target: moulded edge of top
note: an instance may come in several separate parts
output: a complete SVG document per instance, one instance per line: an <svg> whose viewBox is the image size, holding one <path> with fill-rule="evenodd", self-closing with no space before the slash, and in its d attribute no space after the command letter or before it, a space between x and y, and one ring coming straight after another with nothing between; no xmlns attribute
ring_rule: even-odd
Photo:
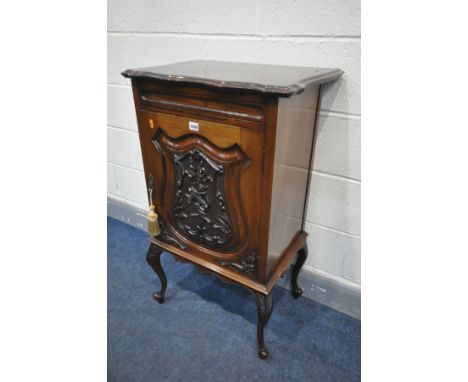
<svg viewBox="0 0 468 382"><path fill-rule="evenodd" d="M320 85L326 83L331 82L340 78L344 72L341 69L331 68L326 72L299 80L295 83L288 86L283 86L267 85L258 83L229 81L210 79L200 77L164 74L160 74L153 71L147 71L145 67L140 69L128 69L120 73L127 78L144 78L167 82L173 82L189 84L203 85L211 87L228 89L245 90L287 97L302 93L307 87Z"/></svg>

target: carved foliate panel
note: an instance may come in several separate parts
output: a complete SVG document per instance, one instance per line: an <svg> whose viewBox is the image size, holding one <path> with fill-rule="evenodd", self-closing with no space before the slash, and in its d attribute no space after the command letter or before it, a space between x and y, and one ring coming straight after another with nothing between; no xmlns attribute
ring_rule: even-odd
<svg viewBox="0 0 468 382"><path fill-rule="evenodd" d="M257 276L258 268L258 256L255 252L251 252L251 253L237 260L229 261L220 260L219 263L224 266L228 267L237 271L245 274L249 276Z"/></svg>
<svg viewBox="0 0 468 382"><path fill-rule="evenodd" d="M159 128L153 140L156 147L162 154L165 183L163 199L164 203L163 215L166 219L166 223L184 239L214 251L232 251L239 248L245 243L247 235L239 189L242 171L250 162L238 145L223 149L219 148L203 137L193 134L188 134L178 138L172 139Z"/></svg>
<svg viewBox="0 0 468 382"><path fill-rule="evenodd" d="M187 247L184 243L179 240L173 235L171 233L168 229L167 225L162 217L159 217L160 231L158 238L160 241L173 245L185 250Z"/></svg>
<svg viewBox="0 0 468 382"><path fill-rule="evenodd" d="M232 239L233 228L230 214L226 206L224 184L224 166L215 162L196 147L180 155L173 155L173 161L175 165L175 197L172 208L174 219L179 229L185 233L190 239L206 246L216 248L222 247Z"/></svg>

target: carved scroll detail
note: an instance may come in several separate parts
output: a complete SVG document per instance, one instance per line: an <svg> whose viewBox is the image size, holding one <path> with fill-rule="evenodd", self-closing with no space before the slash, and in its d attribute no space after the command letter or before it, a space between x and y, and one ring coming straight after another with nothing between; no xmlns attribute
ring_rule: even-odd
<svg viewBox="0 0 468 382"><path fill-rule="evenodd" d="M180 155L173 155L173 161L176 165L175 172L175 198L173 206L173 215L177 225L190 239L211 247L217 247L222 246L230 241L232 237L232 220L228 213L225 202L224 179L224 166L216 163L197 148L193 149Z"/></svg>
<svg viewBox="0 0 468 382"><path fill-rule="evenodd" d="M175 245L184 250L188 247L182 242L175 238L169 231L167 226L165 222L162 218L159 218L160 228L160 235L157 236L157 239L168 244Z"/></svg>
<svg viewBox="0 0 468 382"><path fill-rule="evenodd" d="M255 252L251 252L248 256L242 257L241 259L233 261L229 261L219 260L219 263L224 266L228 267L237 271L245 274L249 276L256 276L258 268L258 256Z"/></svg>
<svg viewBox="0 0 468 382"><path fill-rule="evenodd" d="M265 295L261 293L253 291L250 292L254 295L258 308L258 314L260 319L266 321L270 318L272 311L273 304L272 303L272 293Z"/></svg>
<svg viewBox="0 0 468 382"><path fill-rule="evenodd" d="M264 338L264 328L267 324L271 316L273 308L272 293L265 295L256 291L249 289L250 292L254 295L256 302L258 310L257 336L259 357L262 359L266 359L268 356L268 351L265 345Z"/></svg>

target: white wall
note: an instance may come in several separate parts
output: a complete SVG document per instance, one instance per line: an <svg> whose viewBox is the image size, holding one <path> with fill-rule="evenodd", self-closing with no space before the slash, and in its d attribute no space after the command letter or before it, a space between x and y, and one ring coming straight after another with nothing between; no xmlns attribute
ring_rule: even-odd
<svg viewBox="0 0 468 382"><path fill-rule="evenodd" d="M349 286L359 288L360 280L360 6L359 0L299 0L295 1L247 0L230 1L186 0L108 0L108 196L145 210L147 201L130 81L119 74L126 68L158 65L193 59L212 59L226 61L248 62L302 66L336 67L346 72L341 80L324 90L306 228L309 233L310 254L305 268Z"/></svg>

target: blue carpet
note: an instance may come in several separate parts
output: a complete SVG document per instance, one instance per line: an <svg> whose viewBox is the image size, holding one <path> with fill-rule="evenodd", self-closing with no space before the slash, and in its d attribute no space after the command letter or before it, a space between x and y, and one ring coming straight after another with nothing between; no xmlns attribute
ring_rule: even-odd
<svg viewBox="0 0 468 382"><path fill-rule="evenodd" d="M152 299L151 294L159 288L159 279L146 263L146 252L149 244L146 233L109 217L108 224L108 382L200 381L360 381L360 322L305 298L293 299L290 292L280 287L274 288L273 301L273 314L265 330L265 341L270 354L268 360L259 360L257 353L256 330L257 315L255 301L248 291L239 286L226 284L213 276L200 274L191 264L177 262L168 254L162 254L162 263L168 278L168 287L165 303L161 305Z"/></svg>

